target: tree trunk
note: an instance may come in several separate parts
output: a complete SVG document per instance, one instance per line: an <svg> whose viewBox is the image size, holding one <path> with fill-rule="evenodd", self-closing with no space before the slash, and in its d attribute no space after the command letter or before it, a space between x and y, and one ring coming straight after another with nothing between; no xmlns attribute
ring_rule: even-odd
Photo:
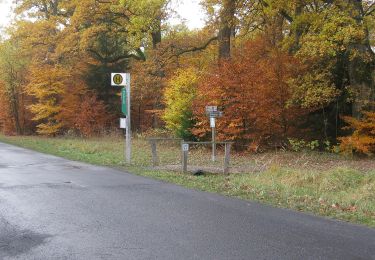
<svg viewBox="0 0 375 260"><path fill-rule="evenodd" d="M292 34L294 39L293 42L292 46L290 48L289 52L291 53L295 53L298 51L300 44L300 39L303 33L303 29L301 28L300 24L297 24L294 29L294 30L291 31ZM304 5L301 0L297 1L294 12L294 17L298 17L302 14Z"/></svg>
<svg viewBox="0 0 375 260"><path fill-rule="evenodd" d="M16 86L12 83L11 84L9 91L10 92L8 98L9 96L10 104L10 108L13 120L14 120L14 128L15 126L16 134L18 135L22 134L22 130L20 122L19 113L19 109L18 94L16 90Z"/></svg>
<svg viewBox="0 0 375 260"><path fill-rule="evenodd" d="M233 34L235 14L236 8L236 0L223 0L223 4L222 9L220 15L220 28L218 37L219 45L219 60L224 59L229 59L231 55L231 38Z"/></svg>
<svg viewBox="0 0 375 260"><path fill-rule="evenodd" d="M156 25L153 32L151 34L152 38L153 48L155 50L159 44L160 44L162 40L161 25L161 17L157 17L156 21Z"/></svg>
<svg viewBox="0 0 375 260"><path fill-rule="evenodd" d="M349 50L351 53L355 53L355 56L348 61L348 68L351 88L355 91L355 99L352 104L352 116L356 118L360 118L363 110L369 109L373 106L372 102L374 102L375 95L374 94L374 62L375 56L371 48L368 29L364 22L364 13L362 0L348 0L351 5L353 18L357 21L358 24L364 27L365 38L361 42L351 45ZM370 57L371 61L368 61L368 57Z"/></svg>

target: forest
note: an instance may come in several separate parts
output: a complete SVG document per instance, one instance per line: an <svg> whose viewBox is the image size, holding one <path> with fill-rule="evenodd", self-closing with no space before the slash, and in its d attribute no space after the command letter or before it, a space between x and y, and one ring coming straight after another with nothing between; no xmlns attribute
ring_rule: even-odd
<svg viewBox="0 0 375 260"><path fill-rule="evenodd" d="M218 139L234 141L236 150L259 152L269 149L298 149L306 146L327 151L371 155L375 153L375 55L374 51L375 1L368 0L201 0L207 19L203 28L191 30L184 24L171 25L166 21L175 13L169 0L16 0L14 4L15 20L6 28L0 44L0 132L9 135L27 135L60 136L71 134L84 137L99 136L118 130L118 121L121 116L121 88L111 86L110 72L129 72L132 78L132 126L135 133L163 132L167 131L177 137L197 141L210 140L211 133L210 124L205 112L205 106L218 106L224 116L217 121Z"/></svg>

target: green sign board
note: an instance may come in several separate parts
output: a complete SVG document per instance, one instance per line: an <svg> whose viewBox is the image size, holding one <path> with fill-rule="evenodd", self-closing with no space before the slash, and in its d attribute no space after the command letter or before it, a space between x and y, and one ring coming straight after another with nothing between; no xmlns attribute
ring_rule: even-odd
<svg viewBox="0 0 375 260"><path fill-rule="evenodd" d="M126 88L123 88L122 91L122 101L121 108L122 112L126 117L128 112L127 109L127 93Z"/></svg>

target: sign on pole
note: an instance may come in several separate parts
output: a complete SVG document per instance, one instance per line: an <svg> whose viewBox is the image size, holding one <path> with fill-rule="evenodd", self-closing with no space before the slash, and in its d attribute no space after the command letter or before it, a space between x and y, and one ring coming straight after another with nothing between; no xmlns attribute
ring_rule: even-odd
<svg viewBox="0 0 375 260"><path fill-rule="evenodd" d="M209 114L209 113L218 111L218 110L217 106L206 106L206 113Z"/></svg>
<svg viewBox="0 0 375 260"><path fill-rule="evenodd" d="M223 116L223 112L221 111L213 111L215 112L211 112L208 114L210 118L219 118Z"/></svg>
<svg viewBox="0 0 375 260"><path fill-rule="evenodd" d="M126 129L127 128L126 125L126 118L121 118L120 121L120 128L122 129Z"/></svg>
<svg viewBox="0 0 375 260"><path fill-rule="evenodd" d="M126 162L129 163L131 162L131 150L132 152L131 143L131 115L130 110L131 112L130 84L130 73L111 73L111 86L120 86L124 87L121 93L121 112L127 117L120 120L120 128L125 129L125 150L124 148Z"/></svg>
<svg viewBox="0 0 375 260"><path fill-rule="evenodd" d="M210 126L211 128L215 128L216 126L216 121L215 117L210 117Z"/></svg>
<svg viewBox="0 0 375 260"><path fill-rule="evenodd" d="M111 85L114 86L126 86L127 84L127 73L111 73Z"/></svg>
<svg viewBox="0 0 375 260"><path fill-rule="evenodd" d="M126 90L126 101L127 105L126 106L127 110L126 117L126 127L127 125L126 132L126 153L125 151L126 156L126 160L130 165L131 161L132 146L131 137L131 85L130 74L128 73L125 74Z"/></svg>
<svg viewBox="0 0 375 260"><path fill-rule="evenodd" d="M219 118L223 116L223 112L218 110L218 107L216 106L206 106L206 112L207 116L210 118L210 125L212 132L212 161L216 161L216 118Z"/></svg>

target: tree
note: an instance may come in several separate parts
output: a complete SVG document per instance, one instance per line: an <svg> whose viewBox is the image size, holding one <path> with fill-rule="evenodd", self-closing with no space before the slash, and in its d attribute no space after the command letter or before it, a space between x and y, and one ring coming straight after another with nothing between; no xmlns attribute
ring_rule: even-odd
<svg viewBox="0 0 375 260"><path fill-rule="evenodd" d="M74 120L75 125L73 129L77 129L84 137L89 137L100 134L105 127L111 119L111 117L108 113L105 105L103 101L99 101L95 95L95 94L88 92L83 96L81 101L79 104L79 109L76 113Z"/></svg>
<svg viewBox="0 0 375 260"><path fill-rule="evenodd" d="M66 84L68 85L67 79L68 81L69 73L65 69L59 66L43 65L45 66L36 66L31 69L30 74L31 78L27 88L27 93L35 98L39 102L30 105L30 110L34 115L33 120L39 123L37 127L38 128L37 133L44 135L54 135L59 132L63 125L61 121L59 120L58 115L61 111L61 97L64 93Z"/></svg>
<svg viewBox="0 0 375 260"><path fill-rule="evenodd" d="M166 107L163 118L166 122L166 127L170 130L174 132L176 136L185 139L192 139L191 129L194 125L194 121L193 117L192 108L193 101L196 97L197 84L199 79L196 71L192 68L182 70L182 69L176 71L175 75L169 80L167 88L165 90L164 95Z"/></svg>
<svg viewBox="0 0 375 260"><path fill-rule="evenodd" d="M236 2L239 2L235 0L223 0L222 3L222 7L220 13L220 28L218 37L219 45L219 59L228 59L231 55L231 37L232 37L235 24Z"/></svg>
<svg viewBox="0 0 375 260"><path fill-rule="evenodd" d="M370 38L369 29L373 19L372 15L374 6L370 1L347 0L331 1L324 0L318 1L303 1L297 0L284 3L276 0L265 0L264 3L270 14L272 9L277 11L275 15L280 15L288 21L286 28L283 28L291 32L285 39L285 43L291 52L306 60L311 63L314 63L314 67L311 71L316 77L320 74L328 74L328 81L326 81L326 87L331 89L332 83L344 96L349 94L346 90L350 90L350 94L353 94L352 103L352 114L356 117L360 117L360 111L370 105L374 98L374 87L372 73L374 66L374 54L370 45ZM331 101L336 101L334 97Z"/></svg>
<svg viewBox="0 0 375 260"><path fill-rule="evenodd" d="M0 49L0 71L2 76L1 79L2 82L1 87L3 111L2 119L5 120L9 133L13 129L16 134L22 134L25 132L27 123L26 114L27 116L26 107L25 87L26 81L28 59L19 54L19 49L16 42L8 40L1 44Z"/></svg>
<svg viewBox="0 0 375 260"><path fill-rule="evenodd" d="M218 56L219 60L228 59L231 57L231 40L235 33L235 29L237 24L236 15L241 4L243 0L207 0L201 2L205 8L210 20L209 25L218 31L217 35L213 39L218 39Z"/></svg>
<svg viewBox="0 0 375 260"><path fill-rule="evenodd" d="M289 84L289 80L300 73L300 64L295 58L269 45L265 39L259 38L247 43L244 48L233 56L232 61L227 61L212 71L202 79L199 85L197 98L194 103L194 113L198 119L193 133L203 138L209 133L209 124L204 111L206 105L216 105L224 112L224 116L217 122L218 134L220 139L236 140L237 145L246 145L252 148L251 143L256 147L263 145L283 145L287 138L293 135L299 118L306 111L290 104L292 89Z"/></svg>
<svg viewBox="0 0 375 260"><path fill-rule="evenodd" d="M345 122L349 125L346 129L351 129L355 131L352 134L346 137L341 137L340 140L341 141L340 148L344 153L351 154L354 152L370 155L373 155L375 152L375 112L364 112L365 117L360 120L352 117L344 117Z"/></svg>

